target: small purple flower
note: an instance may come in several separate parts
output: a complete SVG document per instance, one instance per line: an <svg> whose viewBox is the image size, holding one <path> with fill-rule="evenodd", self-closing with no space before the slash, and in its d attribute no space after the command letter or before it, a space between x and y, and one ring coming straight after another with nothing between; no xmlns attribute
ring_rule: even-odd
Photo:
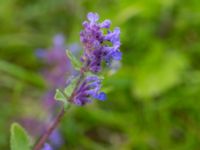
<svg viewBox="0 0 200 150"><path fill-rule="evenodd" d="M54 147L59 147L63 144L63 140L61 135L58 129L54 130L49 139L51 141L52 145L56 146Z"/></svg>
<svg viewBox="0 0 200 150"><path fill-rule="evenodd" d="M111 22L110 20L104 20L100 25L101 28L110 28Z"/></svg>
<svg viewBox="0 0 200 150"><path fill-rule="evenodd" d="M114 60L121 60L122 53L121 53L119 49L120 47L120 30L119 28L115 28L113 32L109 30L111 22L110 20L106 20L101 23L98 23L99 17L97 13L88 13L87 17L89 21L84 21L83 24L84 29L80 33L80 39L83 44L84 48L84 53L81 60L85 63L87 68L91 71L95 73L97 73L101 71L101 65L104 60L108 65L110 65L111 61ZM107 34L104 34L106 30Z"/></svg>
<svg viewBox="0 0 200 150"><path fill-rule="evenodd" d="M98 99L103 101L106 100L106 94L104 92L100 92L101 84L101 80L96 76L88 76L88 78L87 76L75 91L73 95L73 100L72 100L76 105L80 105L81 106L91 102L93 98Z"/></svg>
<svg viewBox="0 0 200 150"><path fill-rule="evenodd" d="M47 143L46 142L42 150L53 150L53 148Z"/></svg>

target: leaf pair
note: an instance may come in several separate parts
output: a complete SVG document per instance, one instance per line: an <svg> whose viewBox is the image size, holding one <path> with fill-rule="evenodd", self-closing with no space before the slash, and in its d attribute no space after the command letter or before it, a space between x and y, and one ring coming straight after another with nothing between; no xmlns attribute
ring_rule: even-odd
<svg viewBox="0 0 200 150"><path fill-rule="evenodd" d="M56 92L54 98L58 101L60 101L64 103L64 106L65 110L69 108L69 103L68 99L72 94L76 86L76 85L78 78L76 77L71 79L69 84L68 85L64 90L64 91L59 90L61 89L56 89Z"/></svg>

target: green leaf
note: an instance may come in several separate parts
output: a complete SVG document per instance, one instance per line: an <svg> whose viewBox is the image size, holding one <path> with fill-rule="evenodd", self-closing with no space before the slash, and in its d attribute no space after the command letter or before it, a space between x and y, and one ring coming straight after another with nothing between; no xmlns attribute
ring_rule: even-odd
<svg viewBox="0 0 200 150"><path fill-rule="evenodd" d="M56 100L64 102L66 101L66 97L65 96L59 89L56 89L56 93L54 97Z"/></svg>
<svg viewBox="0 0 200 150"><path fill-rule="evenodd" d="M71 80L69 85L64 89L64 94L65 92L66 96L70 97L74 90L75 89L78 78L76 78L78 77L74 78Z"/></svg>
<svg viewBox="0 0 200 150"><path fill-rule="evenodd" d="M70 50L66 50L66 53L71 62L71 63L76 70L80 70L80 69L82 65L80 61L72 54Z"/></svg>
<svg viewBox="0 0 200 150"><path fill-rule="evenodd" d="M11 127L11 150L31 150L30 145L30 141L28 135L24 129L18 124L17 123L13 123Z"/></svg>
<svg viewBox="0 0 200 150"><path fill-rule="evenodd" d="M66 109L69 107L69 102L67 101L67 97L63 92L58 89L56 89L56 92L54 98L58 101L59 101L63 102L65 110Z"/></svg>

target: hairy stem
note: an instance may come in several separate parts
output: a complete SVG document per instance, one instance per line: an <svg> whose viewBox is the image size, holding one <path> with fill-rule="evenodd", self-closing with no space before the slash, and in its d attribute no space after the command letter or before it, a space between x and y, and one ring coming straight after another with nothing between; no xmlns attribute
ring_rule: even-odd
<svg viewBox="0 0 200 150"><path fill-rule="evenodd" d="M63 107L62 109L54 121L49 127L46 131L42 136L38 142L35 146L33 150L41 150L41 149L48 139L51 134L58 125L61 120L63 117L65 113L65 111Z"/></svg>
<svg viewBox="0 0 200 150"><path fill-rule="evenodd" d="M39 140L37 144L36 142L35 148L34 146L33 150L41 150L41 149L48 139L51 134L57 127L63 117L65 113L65 111L64 106L61 111L55 119L54 121L49 127ZM80 74L80 76L78 80L75 88L71 96L68 100L69 102L72 101L74 92L75 92L81 82L84 77L84 73L83 69L81 69Z"/></svg>

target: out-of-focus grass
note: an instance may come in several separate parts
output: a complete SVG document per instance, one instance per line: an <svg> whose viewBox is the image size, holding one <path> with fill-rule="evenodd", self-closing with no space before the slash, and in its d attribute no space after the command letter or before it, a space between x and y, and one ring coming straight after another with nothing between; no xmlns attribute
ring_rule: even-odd
<svg viewBox="0 0 200 150"><path fill-rule="evenodd" d="M9 130L7 128L13 120L22 117L45 118L37 115L43 111L40 98L43 94L45 86L41 76L38 73L42 64L35 56L35 49L50 46L53 35L61 32L65 34L68 42L74 42L79 40L79 32L81 28L81 23L85 18L87 11L94 11L100 13L101 19L110 18L113 22L112 26L120 26L121 30L122 45L121 49L123 53L122 67L114 76L106 78L104 84L109 89L108 100L105 102L95 102L91 105L81 108L72 107L67 114L61 125L61 129L65 143L61 149L97 149L146 150L150 149L161 150L198 150L200 145L200 98L199 94L200 90L200 67L199 63L200 57L200 12L199 14L200 4L198 0L122 0L93 1L85 0L50 0L46 1L42 0L0 0L0 7L0 98L1 102L0 109L0 149L8 149Z"/></svg>

